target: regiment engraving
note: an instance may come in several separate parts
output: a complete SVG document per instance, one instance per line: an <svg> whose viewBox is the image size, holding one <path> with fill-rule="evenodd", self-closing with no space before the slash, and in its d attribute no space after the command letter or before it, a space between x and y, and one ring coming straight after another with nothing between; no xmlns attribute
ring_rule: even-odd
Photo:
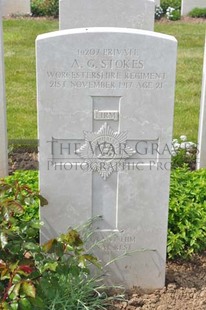
<svg viewBox="0 0 206 310"><path fill-rule="evenodd" d="M119 117L119 112L117 111L110 111L98 110L94 110L94 119L97 120L111 120L118 121Z"/></svg>

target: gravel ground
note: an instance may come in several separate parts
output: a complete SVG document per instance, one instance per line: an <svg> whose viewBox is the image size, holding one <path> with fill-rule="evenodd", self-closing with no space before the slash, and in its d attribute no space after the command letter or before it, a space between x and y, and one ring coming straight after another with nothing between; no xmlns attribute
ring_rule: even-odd
<svg viewBox="0 0 206 310"><path fill-rule="evenodd" d="M206 252L199 256L195 256L190 262L180 261L167 262L166 286L162 290L157 290L151 293L147 293L137 288L126 292L125 301L117 302L107 310L138 310L142 309L153 310L206 310ZM9 157L9 171L11 173L17 169L21 170L34 169L38 169L38 155L34 152L27 152L21 151L11 153Z"/></svg>
<svg viewBox="0 0 206 310"><path fill-rule="evenodd" d="M149 294L139 289L134 289L126 294L127 300L116 304L108 310L136 310L145 309L150 310L154 309L159 310L206 310L206 252L199 256L196 256L189 262L182 261L168 262L167 266L166 285L163 289L155 291Z"/></svg>
<svg viewBox="0 0 206 310"><path fill-rule="evenodd" d="M38 156L36 152L35 151L31 152L25 151L24 149L20 149L15 152L11 152L9 155L9 174L10 174L16 170L29 170L38 169Z"/></svg>

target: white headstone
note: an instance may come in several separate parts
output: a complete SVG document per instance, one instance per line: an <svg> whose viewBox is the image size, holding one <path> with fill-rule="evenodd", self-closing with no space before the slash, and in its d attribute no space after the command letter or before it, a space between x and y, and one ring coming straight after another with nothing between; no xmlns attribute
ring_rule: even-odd
<svg viewBox="0 0 206 310"><path fill-rule="evenodd" d="M31 7L30 0L2 0L3 16L5 16L5 17L13 14L17 14L26 15L31 13Z"/></svg>
<svg viewBox="0 0 206 310"><path fill-rule="evenodd" d="M197 161L196 166L197 164L197 169L204 168L206 168L206 38L205 41L204 57L203 68L202 87L201 95L200 110L199 124L198 143Z"/></svg>
<svg viewBox="0 0 206 310"><path fill-rule="evenodd" d="M165 145L171 143L173 114L176 56L176 40L171 36L140 30L113 28L92 28L67 30L41 35L37 39L38 118L40 146L40 187L42 195L48 199L50 207L41 209L41 218L46 223L41 235L42 242L92 218L102 217L94 223L95 241L112 235L97 253L104 263L117 256L121 256L125 251L134 253L116 261L108 271L111 275L112 282L130 287L134 285L152 289L164 286L166 250L170 159L168 152L164 152Z"/></svg>
<svg viewBox="0 0 206 310"><path fill-rule="evenodd" d="M184 16L188 14L189 12L195 8L206 8L206 0L182 0L181 5L181 15Z"/></svg>
<svg viewBox="0 0 206 310"><path fill-rule="evenodd" d="M162 6L160 4L160 0L155 0L155 5L158 6Z"/></svg>
<svg viewBox="0 0 206 310"><path fill-rule="evenodd" d="M3 41L2 20L2 6L1 0L0 1L0 177L4 177L9 174L8 173L8 164L7 143L7 139L6 118L6 112L5 93L5 88L4 69L3 48Z"/></svg>
<svg viewBox="0 0 206 310"><path fill-rule="evenodd" d="M130 28L150 30L154 30L154 11L155 5L154 0L103 0L105 1L99 0L60 0L59 5L59 14L60 30L65 29L88 27L113 27Z"/></svg>

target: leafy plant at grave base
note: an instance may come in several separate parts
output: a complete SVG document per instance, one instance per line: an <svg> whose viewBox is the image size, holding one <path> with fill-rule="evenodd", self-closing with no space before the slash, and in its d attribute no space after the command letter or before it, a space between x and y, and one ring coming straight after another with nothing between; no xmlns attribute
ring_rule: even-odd
<svg viewBox="0 0 206 310"><path fill-rule="evenodd" d="M191 17L196 18L206 18L206 8L194 8L188 15Z"/></svg>
<svg viewBox="0 0 206 310"><path fill-rule="evenodd" d="M40 293L44 301L45 307L44 309L52 309L56 310L63 309L73 310L80 309L78 310L89 309L87 310L106 309L109 304L109 300L105 291L105 287L101 283L99 284L97 279L92 278L90 279L88 275L85 271L76 272L74 275L70 268L69 271L65 267L65 270L68 274L58 271L52 274L52 276L45 277L41 282L41 289Z"/></svg>
<svg viewBox="0 0 206 310"><path fill-rule="evenodd" d="M25 208L33 204L34 199L40 199L41 205L45 205L47 202L36 190L32 191L22 180L16 180L18 174L23 175L23 171L5 179L0 179L0 249L1 253L0 262L0 309L4 310L21 309L25 310L78 309L106 309L104 306L108 301L102 287L96 279L88 278L89 274L88 263L100 267L97 259L93 256L85 252L82 241L78 232L73 229L62 235L49 241L41 247L36 241L36 236L39 229L39 221L36 219L27 218L28 209ZM34 174L30 179L29 175L33 172L25 173L27 179L36 188L36 181L34 181L38 174Z"/></svg>
<svg viewBox="0 0 206 310"><path fill-rule="evenodd" d="M186 163L191 170L194 170L196 165L196 157L198 150L197 151L197 146L194 142L188 141L187 142L187 138L185 135L181 135L178 139L173 139L172 144L171 155L172 153L172 165L171 163L172 169L179 167L183 167Z"/></svg>
<svg viewBox="0 0 206 310"><path fill-rule="evenodd" d="M185 258L206 249L206 170L202 169L195 171L190 171L186 165L185 167L174 169L171 174L170 193L169 211L168 234L168 257L173 258L180 257Z"/></svg>
<svg viewBox="0 0 206 310"><path fill-rule="evenodd" d="M176 9L172 7L168 7L166 12L166 16L168 20L170 20L175 21L180 19L181 17L180 10L178 9Z"/></svg>
<svg viewBox="0 0 206 310"><path fill-rule="evenodd" d="M155 6L155 20L160 20L164 14L163 11L164 10L160 7L162 6Z"/></svg>
<svg viewBox="0 0 206 310"><path fill-rule="evenodd" d="M11 187L6 191L1 193L1 199L5 199L16 200L20 201L23 205L24 211L23 213L17 216L20 221L16 221L16 224L20 226L23 221L34 223L34 227L36 225L35 222L39 220L39 201L38 196L34 195L30 195L30 191L31 192L37 193L38 189L38 171L29 171L17 171L12 175L4 179L5 184ZM38 241L39 231L35 230L36 234L36 238ZM13 222L13 227L15 224ZM29 192L27 191L29 188ZM37 226L39 227L39 223ZM24 186L26 189L25 191Z"/></svg>
<svg viewBox="0 0 206 310"><path fill-rule="evenodd" d="M41 299L44 300L44 309L57 309L87 309L91 310L100 309L106 309L104 305L108 304L107 296L104 292L104 288L97 279L89 277L89 272L87 261L99 267L100 266L97 260L94 256L84 253L83 242L80 237L79 233L75 230L71 230L67 234L63 234L58 238L51 240L44 245L43 248L46 253L53 254L45 258L42 264L39 260L39 266L42 273L37 292Z"/></svg>
<svg viewBox="0 0 206 310"><path fill-rule="evenodd" d="M38 189L38 171L31 170L27 170L21 171L22 170L18 170L13 173L13 174L9 176L4 178L4 180L7 184L11 185L12 184L16 181L21 185L26 185L33 191L37 191ZM10 193L7 193L10 197L15 194L12 192L8 192Z"/></svg>
<svg viewBox="0 0 206 310"><path fill-rule="evenodd" d="M24 216L25 207L33 204L35 199L40 199L42 205L46 203L45 199L42 198L37 191L33 191L26 185L19 182L14 178L9 178L0 180L0 249L1 253L0 266L0 273L1 277L0 288L0 305L2 309L18 309L18 305L28 303L28 298L34 298L36 293L35 285L32 279L35 266L31 251L39 251L39 247L36 243L35 237L36 238L39 228L39 222L35 217L34 219Z"/></svg>
<svg viewBox="0 0 206 310"><path fill-rule="evenodd" d="M52 16L56 18L59 16L59 0L32 0L31 4L31 8L32 16Z"/></svg>
<svg viewBox="0 0 206 310"><path fill-rule="evenodd" d="M180 10L181 8L181 0L161 0L161 4L160 5L163 10L163 14L166 14L168 7L171 7L177 10Z"/></svg>

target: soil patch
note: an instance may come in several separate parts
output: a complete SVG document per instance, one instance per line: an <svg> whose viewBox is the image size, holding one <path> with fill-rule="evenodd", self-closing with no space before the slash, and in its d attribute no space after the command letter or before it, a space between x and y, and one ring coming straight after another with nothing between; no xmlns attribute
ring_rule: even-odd
<svg viewBox="0 0 206 310"><path fill-rule="evenodd" d="M147 293L142 290L137 288L130 291L126 292L126 300L121 302L117 302L108 310L137 310L144 309L150 310L154 309L159 310L206 310L206 252L201 255L195 256L190 262L182 261L167 262L166 286L163 289L157 290L151 293Z"/></svg>
<svg viewBox="0 0 206 310"><path fill-rule="evenodd" d="M24 149L18 149L9 153L9 174L12 174L14 171L19 170L37 170L38 168L38 156L37 152L33 151L29 151Z"/></svg>

